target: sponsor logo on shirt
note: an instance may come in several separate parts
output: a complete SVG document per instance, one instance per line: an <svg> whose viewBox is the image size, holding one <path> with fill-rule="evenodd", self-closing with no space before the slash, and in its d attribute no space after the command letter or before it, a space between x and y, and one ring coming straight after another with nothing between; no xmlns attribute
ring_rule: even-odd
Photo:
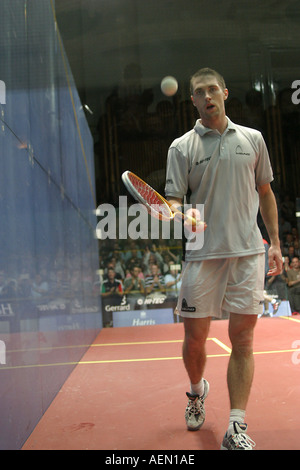
<svg viewBox="0 0 300 470"><path fill-rule="evenodd" d="M250 156L250 153L246 152L245 153L240 145L239 144L236 148L236 155L245 155Z"/></svg>
<svg viewBox="0 0 300 470"><path fill-rule="evenodd" d="M210 161L211 157L210 155L209 157L207 157L197 162L196 161L196 165L197 165Z"/></svg>

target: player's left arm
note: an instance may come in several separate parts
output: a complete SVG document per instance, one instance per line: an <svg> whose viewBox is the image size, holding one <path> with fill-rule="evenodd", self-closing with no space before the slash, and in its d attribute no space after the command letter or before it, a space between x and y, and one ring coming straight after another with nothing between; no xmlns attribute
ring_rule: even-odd
<svg viewBox="0 0 300 470"><path fill-rule="evenodd" d="M280 274L282 271L283 263L280 245L278 225L278 213L276 200L273 192L269 183L262 185L258 187L260 211L270 239L270 247L268 251L269 266L269 270L268 275L272 276Z"/></svg>

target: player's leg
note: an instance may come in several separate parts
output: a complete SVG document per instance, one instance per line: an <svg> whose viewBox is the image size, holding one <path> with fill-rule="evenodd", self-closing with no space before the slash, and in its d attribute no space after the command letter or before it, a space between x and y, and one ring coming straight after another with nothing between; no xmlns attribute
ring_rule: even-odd
<svg viewBox="0 0 300 470"><path fill-rule="evenodd" d="M204 424L205 416L204 401L208 393L209 388L209 384L203 377L206 360L206 340L208 335L210 323L210 317L206 318L184 318L184 324L185 334L183 346L183 361L190 380L191 388L187 395L189 400L186 408L185 417L187 426L189 430L197 430Z"/></svg>
<svg viewBox="0 0 300 470"><path fill-rule="evenodd" d="M185 415L187 426L189 430L196 430L200 428L204 422L205 417L204 402L209 390L209 384L203 377L204 370L206 362L206 342L212 316L221 316L221 308L226 287L227 281L227 266L228 264L226 260L205 260L207 261L188 262L185 266L178 301L177 308L184 320L185 337L183 347L183 359L190 381L190 392L186 393L189 399Z"/></svg>
<svg viewBox="0 0 300 470"><path fill-rule="evenodd" d="M196 384L202 379L206 360L206 340L208 335L211 318L184 318L184 327L185 333L183 347L183 359L191 384Z"/></svg>
<svg viewBox="0 0 300 470"><path fill-rule="evenodd" d="M250 450L256 445L246 433L247 427L244 421L248 399L250 394L254 371L253 344L253 335L255 326L257 319L257 315L246 315L231 313L229 323L229 335L232 345L232 349L227 372L227 378L231 409L230 412L229 425L222 442L221 449L226 450Z"/></svg>
<svg viewBox="0 0 300 470"><path fill-rule="evenodd" d="M257 320L257 315L246 315L231 313L229 323L229 336L232 346L232 351L229 362L227 374L227 378L231 409L238 409L245 410L248 400L251 388L254 372L253 343L253 338L254 330Z"/></svg>
<svg viewBox="0 0 300 470"><path fill-rule="evenodd" d="M232 259L230 273L223 307L230 312L229 327L229 335L232 347L227 373L227 378L230 401L230 409L229 426L223 439L222 448L234 450L239 449L252 449L255 444L246 433L245 415L252 384L254 372L253 341L254 331L258 316L262 311L264 276L264 254L259 254Z"/></svg>

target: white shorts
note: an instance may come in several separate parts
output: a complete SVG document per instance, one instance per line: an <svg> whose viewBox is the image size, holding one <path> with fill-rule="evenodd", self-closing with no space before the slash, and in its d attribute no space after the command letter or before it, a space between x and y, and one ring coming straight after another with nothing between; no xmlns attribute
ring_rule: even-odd
<svg viewBox="0 0 300 470"><path fill-rule="evenodd" d="M182 317L193 318L198 318L213 317L222 318L223 314L234 313L259 315L263 312L263 296L265 272L265 253L262 254L240 257L187 262L184 268L181 290L179 294L177 308L178 312Z"/></svg>

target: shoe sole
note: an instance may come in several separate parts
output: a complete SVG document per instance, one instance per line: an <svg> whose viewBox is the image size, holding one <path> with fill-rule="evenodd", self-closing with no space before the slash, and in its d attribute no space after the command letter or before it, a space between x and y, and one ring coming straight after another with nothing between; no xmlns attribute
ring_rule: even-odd
<svg viewBox="0 0 300 470"><path fill-rule="evenodd" d="M193 427L187 426L187 430L193 432L197 431L201 428L205 421L205 418L202 423L198 426L197 427Z"/></svg>

